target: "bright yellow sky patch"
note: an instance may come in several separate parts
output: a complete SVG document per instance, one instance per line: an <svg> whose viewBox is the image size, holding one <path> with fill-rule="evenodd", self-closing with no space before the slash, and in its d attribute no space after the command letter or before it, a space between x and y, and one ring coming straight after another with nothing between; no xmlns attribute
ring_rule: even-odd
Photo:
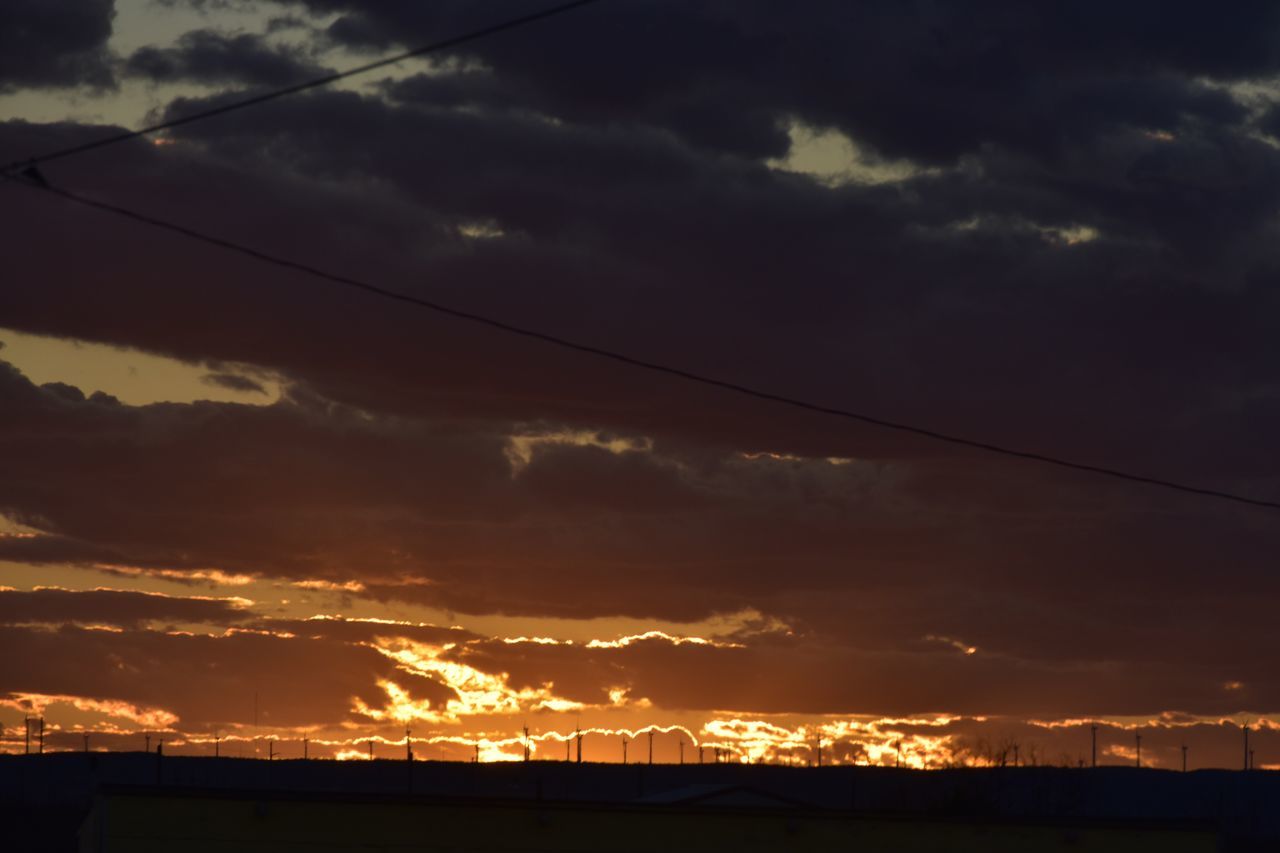
<svg viewBox="0 0 1280 853"><path fill-rule="evenodd" d="M114 396L129 405L144 405L159 402L188 403L199 400L264 405L274 402L280 397L280 383L265 377L251 376L268 392L241 391L209 383L203 378L213 372L207 365L186 362L133 349L59 338L34 335L0 328L0 359L10 363L36 384L60 382L75 386L88 395L98 391Z"/></svg>

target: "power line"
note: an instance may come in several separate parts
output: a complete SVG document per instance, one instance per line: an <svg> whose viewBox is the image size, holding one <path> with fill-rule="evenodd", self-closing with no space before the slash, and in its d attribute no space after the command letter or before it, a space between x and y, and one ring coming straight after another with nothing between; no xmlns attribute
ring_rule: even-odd
<svg viewBox="0 0 1280 853"><path fill-rule="evenodd" d="M52 193L67 200L167 231L266 263L303 273L345 287L574 351L782 405L910 434L937 441L1000 455L1151 486L1258 507L1280 510L1280 502L1254 498L1238 494L1066 459L1050 455L1020 450L997 444L963 437L927 428L771 392L591 345L503 321L331 272L308 264L281 257L181 225L109 203L88 198L48 183L34 167L29 167L21 177L5 175L9 180Z"/></svg>
<svg viewBox="0 0 1280 853"><path fill-rule="evenodd" d="M445 50L473 41L549 18L600 1L596 0L573 0L568 2L419 47L376 61L272 91L253 96L145 127L57 150L22 161L15 161L0 169L0 173L10 174L28 167L71 156L264 103L309 90L326 86L334 82L398 63L404 60Z"/></svg>

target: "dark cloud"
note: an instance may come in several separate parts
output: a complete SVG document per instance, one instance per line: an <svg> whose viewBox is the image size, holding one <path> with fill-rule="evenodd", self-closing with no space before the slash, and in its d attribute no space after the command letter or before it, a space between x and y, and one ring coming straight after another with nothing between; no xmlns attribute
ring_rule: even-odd
<svg viewBox="0 0 1280 853"><path fill-rule="evenodd" d="M416 698L442 703L456 694L430 679L397 670L391 661L371 648L318 640L300 640L248 632L216 636L173 634L154 631L111 632L66 628L51 632L21 628L0 628L0 638L9 648L24 648L24 655L7 655L0 663L0 682L8 692L82 696L163 709L178 716L185 731L208 731L218 726L250 724L254 719L254 693L258 693L261 725L272 726L332 725L351 719L353 697L379 708L386 697L376 683L378 678L393 678Z"/></svg>
<svg viewBox="0 0 1280 853"><path fill-rule="evenodd" d="M51 623L101 624L135 628L146 622L232 624L245 621L250 615L234 603L225 599L177 597L122 590L101 589L78 591L48 588L30 591L0 590L0 623L8 624Z"/></svg>
<svg viewBox="0 0 1280 853"><path fill-rule="evenodd" d="M266 394L266 390L261 383L250 377L240 374L220 372L206 374L201 377L201 381L210 385L230 390L247 393Z"/></svg>
<svg viewBox="0 0 1280 853"><path fill-rule="evenodd" d="M1268 679L1253 683L1243 695L1216 678L1211 670L1187 667L1181 662L1153 664L1133 662L1049 662L980 653L968 657L954 650L869 652L830 644L764 644L756 647L724 648L649 640L620 649L596 650L565 646L487 644L462 647L455 655L481 670L509 672L514 688L554 681L557 693L586 702L605 702L607 688L626 687L632 700L649 699L665 710L720 709L725 712L912 715L938 713L1046 718L1112 713L1145 715L1176 707L1197 714L1233 713L1241 706L1274 708L1280 694Z"/></svg>
<svg viewBox="0 0 1280 853"><path fill-rule="evenodd" d="M122 556L117 552L97 544L61 536L33 535L29 536L10 536L0 537L0 559L33 564L68 563L104 563L119 562ZM7 513L13 517L21 517L21 509L15 506L10 506Z"/></svg>
<svg viewBox="0 0 1280 853"><path fill-rule="evenodd" d="M520 38L487 40L466 46L462 51L511 79L532 106L574 121L658 123L692 140L750 156L776 155L785 142L775 131L779 119L794 116L815 125L837 127L889 154L945 163L989 144L1039 151L1124 126L1167 126L1202 117L1230 121L1244 114L1227 96L1204 90L1196 78L1249 79L1274 71L1280 58L1272 44L1279 25L1274 8L1254 2L1228 16L1212 15L1195 3L1171 11L1159 4L1138 3L1117 11L1106 3L1050 3L1032 9L1006 1L962 9L925 3L809 3L802 14L769 0L749 3L630 5L577 11ZM330 36L357 46L421 43L480 24L475 7L459 2L422 7L307 0L313 10L343 15L330 29ZM526 4L486 5L486 20L517 14ZM721 117L727 117L742 132L711 135Z"/></svg>
<svg viewBox="0 0 1280 853"><path fill-rule="evenodd" d="M67 86L87 85L101 88L113 85L114 80L106 44L112 33L112 22L115 14L114 0L7 0L0 8L0 91L11 91L24 87Z"/></svg>
<svg viewBox="0 0 1280 853"><path fill-rule="evenodd" d="M125 73L164 83L187 81L210 84L239 83L266 86L280 86L292 84L324 73L324 69L317 65L299 50L272 45L262 36L254 34L228 34L209 29L201 29L184 33L173 47L144 47L134 52L124 63Z"/></svg>
<svg viewBox="0 0 1280 853"><path fill-rule="evenodd" d="M69 539L98 543L124 565L247 572L292 579L358 580L372 599L424 602L464 613L505 613L578 618L613 615L693 620L753 607L801 631L801 645L745 636L746 650L669 649L657 640L620 653L534 648L524 669L505 645L474 662L484 670L554 681L572 697L591 702L621 682L668 708L736 707L775 712L883 712L1048 713L1054 704L1078 712L1146 713L1176 707L1212 714L1244 700L1259 708L1269 703L1268 611L1275 589L1268 559L1277 533L1262 520L1245 527L1236 515L1126 509L1123 499L1089 497L1078 482L1031 478L1023 467L965 464L955 472L964 481L1002 475L984 504L969 484L951 498L944 483L913 480L908 469L889 479L861 463L730 457L550 444L532 447L530 462L513 474L502 440L443 423L369 421L339 408L288 399L269 407L209 404L132 407L61 397L14 377L4 392L14 427L0 435L6 459L0 505L23 509ZM475 639L446 628L324 621L260 623L257 627L330 641L367 642L378 636L401 636L436 645ZM1230 628L1194 629L1169 617L1205 605L1235 615ZM1226 562L1248 586L1205 593L1205 568ZM78 474L92 464L97 484L129 481L129 495L86 501L87 482ZM831 668L850 676L836 685L818 676L824 648ZM748 680L752 668L787 686L766 702L769 680ZM806 691L792 671L808 672L816 686ZM974 659L957 652L956 644L979 648ZM65 549L47 558L74 559Z"/></svg>

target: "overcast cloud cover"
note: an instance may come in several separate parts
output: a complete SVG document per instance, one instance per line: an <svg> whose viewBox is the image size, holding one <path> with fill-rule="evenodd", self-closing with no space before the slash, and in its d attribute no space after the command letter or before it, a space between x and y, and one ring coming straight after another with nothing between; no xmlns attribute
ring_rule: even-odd
<svg viewBox="0 0 1280 853"><path fill-rule="evenodd" d="M0 510L16 531L0 538L2 630L46 665L4 664L0 686L15 710L47 697L90 697L168 711L184 733L246 725L246 684L291 675L274 726L375 726L389 679L419 703L394 712L445 733L518 731L517 713L536 709L546 731L572 728L555 710L624 715L630 727L699 721L806 714L795 726L866 717L986 716L1019 733L1031 721L1101 718L1203 727L1209 745L1224 719L1280 712L1275 649L1277 514L959 449L656 376L368 297L84 209L15 183L0 191L7 245L0 328L134 348L208 365L208 383L246 392L246 402L131 405L68 383L38 386L15 367L0 369ZM735 382L1044 454L1280 501L1280 339L1276 202L1280 173L1280 12L1273 3L1235 3L1229 15L1201 3L644 2L611 0L341 89L324 89L47 165L46 178L70 189L406 293ZM166 118L526 12L529 2L165 2L152 11L189 16L191 28L123 49L107 1L0 5L0 92L78 99L56 123L10 114L0 128L2 163L113 133L82 106L149 92ZM614 647L507 641L469 628L478 619L542 626L661 626L665 634ZM440 627L420 625L311 633L307 615L436 613ZM516 702L467 720L465 688L445 660L500 679ZM195 678L155 691L140 661L168 672L250 666L225 686ZM83 659L84 648L121 662L127 677ZM877 760L846 731L845 759ZM284 382L279 401L262 396L264 375ZM74 572L79 591L39 591ZM1046 749L1074 757L1086 740Z"/></svg>

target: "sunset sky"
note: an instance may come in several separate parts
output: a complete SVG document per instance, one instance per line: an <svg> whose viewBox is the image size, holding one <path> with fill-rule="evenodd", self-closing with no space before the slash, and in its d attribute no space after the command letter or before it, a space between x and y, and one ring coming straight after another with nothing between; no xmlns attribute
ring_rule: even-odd
<svg viewBox="0 0 1280 853"><path fill-rule="evenodd" d="M588 760L647 759L649 728L658 762L727 748L735 761L825 761L934 766L985 761L1016 742L1023 761L1074 764L1089 757L1091 725L1099 725L1099 762L1151 764L1240 767L1245 722L1259 765L1280 769L1280 511L1055 468L795 409L592 357L335 286L8 182L0 183L0 751L23 752L23 715L44 714L47 748L141 750L147 733L178 754L286 754L354 758L403 756L406 727L418 758L519 759L526 725L535 757L560 759L577 728ZM40 167L55 186L375 285L583 343L772 392L1002 446L1280 502L1280 5L1111 2L604 1L426 58ZM0 166L372 60L543 8L531 0L6 0L0 3Z"/></svg>

